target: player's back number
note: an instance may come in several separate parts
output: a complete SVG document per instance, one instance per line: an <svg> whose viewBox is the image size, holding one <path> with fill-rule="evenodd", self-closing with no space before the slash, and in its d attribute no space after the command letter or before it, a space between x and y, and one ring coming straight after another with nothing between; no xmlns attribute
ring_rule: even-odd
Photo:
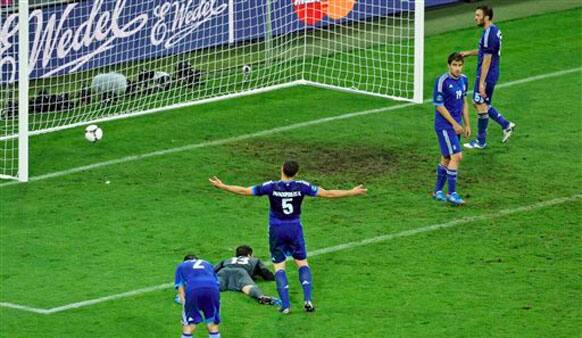
<svg viewBox="0 0 582 338"><path fill-rule="evenodd" d="M287 215L292 214L294 210L292 202L293 198L283 198L282 201L282 208L283 212Z"/></svg>
<svg viewBox="0 0 582 338"><path fill-rule="evenodd" d="M203 261L201 260L196 260L192 267L192 268L196 270L199 269L204 269L204 266L202 264Z"/></svg>
<svg viewBox="0 0 582 338"><path fill-rule="evenodd" d="M233 257L231 261L231 264L235 264L244 265L249 264L249 257Z"/></svg>

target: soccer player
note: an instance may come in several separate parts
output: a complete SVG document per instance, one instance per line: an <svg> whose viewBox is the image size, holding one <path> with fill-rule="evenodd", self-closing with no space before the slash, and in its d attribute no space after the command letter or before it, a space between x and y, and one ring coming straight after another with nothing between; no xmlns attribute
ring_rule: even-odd
<svg viewBox="0 0 582 338"><path fill-rule="evenodd" d="M177 267L175 275L175 286L178 291L181 304L183 304L182 321L182 338L192 338L196 329L196 324L205 321L209 334L209 338L220 338L219 328L220 318L220 297L218 280L213 267L210 263L200 259L193 255L189 254L184 257L184 261Z"/></svg>
<svg viewBox="0 0 582 338"><path fill-rule="evenodd" d="M288 282L285 270L285 261L288 256L293 257L298 268L300 282L302 286L304 295L304 311L313 312L315 308L312 302L312 277L311 270L308 264L302 224L300 219L302 202L305 196L329 198L338 198L366 194L367 190L361 184L349 190L327 190L304 181L294 180L299 170L299 164L294 161L286 161L281 168L281 179L277 181L270 181L263 184L250 187L244 187L224 184L217 176L208 179L215 187L236 194L250 196L268 196L270 202L269 225L269 244L272 261L274 265L277 290L282 303L280 312L286 314L290 312L290 303L288 289Z"/></svg>
<svg viewBox="0 0 582 338"><path fill-rule="evenodd" d="M433 102L435 106L435 128L441 151L441 159L437 169L437 178L433 194L433 198L439 201L448 201L454 205L464 204L464 201L456 191L457 173L462 156L462 151L460 143L460 134L469 137L471 133L466 96L468 85L468 79L462 72L464 64L464 57L459 53L454 52L448 56L448 72L436 79L433 95ZM443 193L444 182L448 182L448 196ZM464 120L464 128L461 121Z"/></svg>
<svg viewBox="0 0 582 338"><path fill-rule="evenodd" d="M274 305L278 304L278 300L272 297L266 296L255 282L256 278L260 277L267 281L275 281L274 275L265 265L260 259L252 256L253 251L251 246L243 245L236 248L234 257L226 259L215 265L214 269L218 276L221 291L239 291L256 299L260 304L269 305Z"/></svg>
<svg viewBox="0 0 582 338"><path fill-rule="evenodd" d="M516 126L516 124L505 119L492 105L492 100L495 87L499 77L500 67L500 61L502 42L502 34L496 25L493 24L493 8L486 6L479 6L475 12L475 21L479 27L484 29L479 42L479 49L475 50L460 52L464 57L469 56L478 56L476 79L474 89L473 102L478 114L478 131L476 139L463 145L470 149L483 149L486 147L487 129L490 118L500 125L503 131L502 142L505 143L511 136Z"/></svg>

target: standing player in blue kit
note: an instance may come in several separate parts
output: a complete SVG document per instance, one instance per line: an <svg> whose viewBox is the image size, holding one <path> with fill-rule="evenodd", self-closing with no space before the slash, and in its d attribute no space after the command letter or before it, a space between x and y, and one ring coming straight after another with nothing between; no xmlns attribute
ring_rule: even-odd
<svg viewBox="0 0 582 338"><path fill-rule="evenodd" d="M299 164L294 161L286 161L281 168L281 179L277 181L270 181L263 184L250 187L235 186L225 184L215 176L208 180L217 188L236 194L248 196L268 196L270 201L269 224L269 244L271 256L275 270L275 277L277 288L282 304L280 312L286 314L290 312L290 304L288 288L288 282L285 270L285 261L288 256L293 257L298 268L300 282L302 286L304 295L304 311L313 312L315 308L312 302L311 292L312 288L312 277L311 270L308 264L302 224L300 219L302 202L305 196L329 198L336 198L361 195L368 191L360 185L348 190L327 190L304 181L294 180L299 170Z"/></svg>
<svg viewBox="0 0 582 338"><path fill-rule="evenodd" d="M189 254L184 257L184 261L177 267L175 275L175 286L178 291L180 302L183 306L182 319L182 338L192 338L196 329L196 324L204 321L207 327L209 334L209 338L220 338L219 327L220 321L220 295L218 279L213 267L210 263L200 259L193 255Z"/></svg>
<svg viewBox="0 0 582 338"><path fill-rule="evenodd" d="M464 59L460 53L452 53L448 58L448 72L436 79L433 94L433 103L435 107L435 129L441 152L441 159L437 168L437 178L433 194L433 198L439 201L447 201L455 205L460 205L465 203L456 190L457 173L462 157L462 150L460 142L461 134L469 138L471 131L468 114L468 106L466 98L468 83L467 77L462 74ZM444 185L448 181L448 196L443 191Z"/></svg>
<svg viewBox="0 0 582 338"><path fill-rule="evenodd" d="M493 8L486 6L479 6L475 12L475 21L479 27L483 28L478 49L474 50L461 52L464 57L469 56L478 56L476 77L473 96L473 102L478 114L478 131L476 139L463 145L469 149L484 149L486 145L488 123L490 118L500 125L503 133L502 142L505 143L511 136L516 126L516 124L505 119L492 105L494 90L500 75L500 64L502 44L502 34L498 27L492 22L493 18Z"/></svg>

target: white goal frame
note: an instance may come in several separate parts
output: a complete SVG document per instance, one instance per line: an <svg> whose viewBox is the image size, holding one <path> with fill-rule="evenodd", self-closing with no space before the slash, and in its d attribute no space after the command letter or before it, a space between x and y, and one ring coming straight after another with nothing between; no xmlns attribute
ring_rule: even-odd
<svg viewBox="0 0 582 338"><path fill-rule="evenodd" d="M413 98L406 98L370 92L358 89L338 86L311 81L305 79L305 72L301 75L302 79L266 87L247 90L231 94L193 101L180 103L143 111L129 112L104 117L55 127L29 131L29 112L28 108L29 96L29 62L28 58L29 34L28 20L19 20L18 44L20 48L18 55L18 135L0 136L0 141L18 138L18 168L16 176L12 176L0 174L0 179L15 179L21 182L27 182L29 178L29 146L28 141L30 136L42 134L77 127L89 124L121 119L184 107L212 102L261 93L301 85L305 85L358 94L372 95L395 100L422 103L423 99L424 35L424 22L425 0L404 1L414 3L414 53ZM18 0L18 18L28 17L29 9L28 0ZM267 14L271 17L271 2L277 0L266 0L268 9ZM228 0L231 18L235 0ZM229 40L234 41L234 32L232 27L229 32ZM269 40L268 35L264 39ZM228 22L232 25L230 18Z"/></svg>

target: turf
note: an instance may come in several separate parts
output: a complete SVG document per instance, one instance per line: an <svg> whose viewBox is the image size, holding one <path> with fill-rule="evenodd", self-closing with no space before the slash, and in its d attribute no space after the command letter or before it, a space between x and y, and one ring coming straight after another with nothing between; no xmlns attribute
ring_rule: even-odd
<svg viewBox="0 0 582 338"><path fill-rule="evenodd" d="M260 306L240 294L223 293L223 337L452 337L570 337L578 335L581 324L580 251L580 200L493 218L499 212L557 198L579 195L582 182L581 72L499 88L494 105L519 127L509 144L500 144L501 130L491 123L489 149L480 153L465 152L458 186L468 205L458 209L430 200L438 149L433 130L433 108L427 104L335 121L243 140L152 157L25 184L0 187L0 301L47 308L171 282L175 266L186 251L193 251L212 262L230 256L235 246L247 242L259 257L268 258L266 232L267 200L237 197L214 190L205 179L216 174L229 183L249 185L276 178L281 161L291 156L303 163L301 178L326 187L348 188L362 182L371 190L367 197L338 201L306 200L303 219L309 251L473 216L485 218L443 229L312 257L317 313L304 315L297 305L290 316L281 316L271 307ZM69 130L31 138L31 177L124 157L226 138L306 121L399 104L387 100L304 87L296 88L104 124L105 138L95 145L83 141L81 130ZM0 307L0 337L171 337L179 335L180 307L172 303L173 290L166 289L49 315L36 314ZM504 33L502 83L582 66L581 9L576 9L498 23ZM434 78L445 71L444 61L450 50L473 48L479 33L475 27L432 36L426 39L425 97L429 97ZM299 305L301 297L296 271L290 270L292 304ZM474 78L475 59L467 60L467 76ZM266 293L275 294L274 284L261 283Z"/></svg>

